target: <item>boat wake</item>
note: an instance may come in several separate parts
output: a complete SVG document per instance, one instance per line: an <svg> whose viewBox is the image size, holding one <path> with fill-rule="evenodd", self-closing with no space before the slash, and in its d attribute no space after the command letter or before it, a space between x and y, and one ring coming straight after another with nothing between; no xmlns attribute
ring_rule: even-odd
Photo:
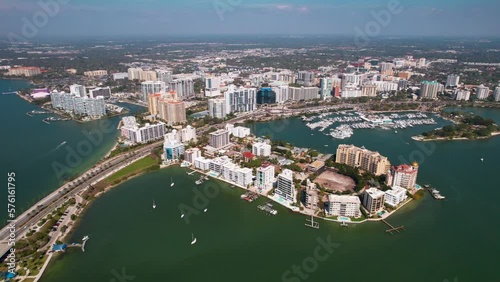
<svg viewBox="0 0 500 282"><path fill-rule="evenodd" d="M67 142L68 141L65 141L60 144L54 149L52 150L54 151L59 149L64 146Z"/></svg>

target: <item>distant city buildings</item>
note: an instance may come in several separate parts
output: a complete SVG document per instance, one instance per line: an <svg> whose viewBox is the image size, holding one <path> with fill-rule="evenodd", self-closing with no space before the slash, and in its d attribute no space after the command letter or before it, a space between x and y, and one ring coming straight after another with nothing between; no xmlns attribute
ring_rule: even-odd
<svg viewBox="0 0 500 282"><path fill-rule="evenodd" d="M332 97L333 81L333 79L331 78L321 78L320 83L320 98L324 100Z"/></svg>
<svg viewBox="0 0 500 282"><path fill-rule="evenodd" d="M373 214L383 209L384 208L385 198L385 194L383 191L379 190L373 187L366 190L365 191L363 195L363 205L367 211L371 214Z"/></svg>
<svg viewBox="0 0 500 282"><path fill-rule="evenodd" d="M89 90L89 94L90 98L94 98L100 96L107 98L111 97L111 88L109 87L99 87Z"/></svg>
<svg viewBox="0 0 500 282"><path fill-rule="evenodd" d="M70 93L74 94L79 97L85 97L86 95L86 90L84 86L75 84L74 85L70 85Z"/></svg>
<svg viewBox="0 0 500 282"><path fill-rule="evenodd" d="M338 195L328 194L328 201L326 207L326 213L330 216L336 216L353 217L357 218L361 216L360 208L361 204L359 197L355 196Z"/></svg>
<svg viewBox="0 0 500 282"><path fill-rule="evenodd" d="M450 74L452 75L448 75L446 83L446 87L457 87L459 84L460 76L455 74Z"/></svg>
<svg viewBox="0 0 500 282"><path fill-rule="evenodd" d="M128 73L113 73L112 76L113 76L113 80L123 80L128 78Z"/></svg>
<svg viewBox="0 0 500 282"><path fill-rule="evenodd" d="M226 112L229 113L250 112L256 110L257 103L256 102L256 88L237 87L233 85L229 85L228 90L224 93L224 97L226 104Z"/></svg>
<svg viewBox="0 0 500 282"><path fill-rule="evenodd" d="M213 97L220 96L221 94L220 88L221 82L220 77L206 77L205 80L205 96L208 97Z"/></svg>
<svg viewBox="0 0 500 282"><path fill-rule="evenodd" d="M390 163L388 159L377 152L373 152L366 149L364 147L360 148L353 145L348 145L342 144L338 146L336 154L336 163L346 164L353 167L358 167L363 170L371 173L375 175L380 175L385 174L389 171Z"/></svg>
<svg viewBox="0 0 500 282"><path fill-rule="evenodd" d="M134 117L123 117L122 120L123 125L120 130L121 130L121 137L125 139L129 144L145 143L163 138L166 132L165 124L162 122L155 124L151 124L147 123L141 127L136 121Z"/></svg>
<svg viewBox="0 0 500 282"><path fill-rule="evenodd" d="M86 116L94 118L99 118L106 115L106 106L105 102L104 97L100 96L93 98L84 97L80 97L70 93L59 93L55 92L50 94L51 98L53 109L59 109L72 114L79 116Z"/></svg>
<svg viewBox="0 0 500 282"><path fill-rule="evenodd" d="M476 92L476 98L479 100L484 100L488 98L489 94L489 88L481 84L481 85L477 87Z"/></svg>
<svg viewBox="0 0 500 282"><path fill-rule="evenodd" d="M306 86L310 86L314 84L315 76L316 75L312 72L306 71L299 71L298 73L297 80L297 84Z"/></svg>
<svg viewBox="0 0 500 282"><path fill-rule="evenodd" d="M14 68L10 68L8 71L7 75L10 76L21 76L30 77L35 76L41 74L41 69L37 67L16 67Z"/></svg>
<svg viewBox="0 0 500 282"><path fill-rule="evenodd" d="M465 89L460 89L462 90L457 90L455 96L455 100L459 100L468 101L470 98L470 91Z"/></svg>
<svg viewBox="0 0 500 282"><path fill-rule="evenodd" d="M229 133L231 135L238 138L244 138L250 135L251 133L251 132L250 128L239 126L236 127L232 124L226 124L225 128Z"/></svg>
<svg viewBox="0 0 500 282"><path fill-rule="evenodd" d="M208 113L210 117L215 118L221 119L225 119L228 113L226 109L226 100L224 99L209 99L208 102Z"/></svg>
<svg viewBox="0 0 500 282"><path fill-rule="evenodd" d="M172 76L172 72L169 70L158 70L156 71L157 75L157 80L160 81L165 82L163 83L168 84L173 80Z"/></svg>
<svg viewBox="0 0 500 282"><path fill-rule="evenodd" d="M435 99L437 98L437 94L440 87L440 84L436 81L423 81L421 85L420 93L420 97L422 98L429 99Z"/></svg>
<svg viewBox="0 0 500 282"><path fill-rule="evenodd" d="M289 87L289 99L295 101L303 101L317 99L319 98L319 93L320 89L317 87L299 87L301 88L295 87Z"/></svg>
<svg viewBox="0 0 500 282"><path fill-rule="evenodd" d="M92 71L88 71L84 72L84 76L91 77L103 76L107 76L108 74L109 73L105 70L94 70Z"/></svg>
<svg viewBox="0 0 500 282"><path fill-rule="evenodd" d="M148 95L153 94L162 94L166 93L166 87L165 82L161 81L146 81L141 83L141 86L142 100L146 102L148 101Z"/></svg>
<svg viewBox="0 0 500 282"><path fill-rule="evenodd" d="M216 149L220 149L225 147L229 145L229 132L226 130L221 129L216 131L209 134L209 146Z"/></svg>
<svg viewBox="0 0 500 282"><path fill-rule="evenodd" d="M256 101L258 105L267 104L275 104L277 100L276 99L276 93L272 88L268 87L262 87L257 93Z"/></svg>
<svg viewBox="0 0 500 282"><path fill-rule="evenodd" d="M128 71L128 79L131 80L150 81L156 81L157 79L157 75L155 71L144 71L143 69L139 68L129 68Z"/></svg>
<svg viewBox="0 0 500 282"><path fill-rule="evenodd" d="M192 79L190 78L184 78L180 79L176 79L172 81L169 83L169 87L170 91L175 91L177 94L179 99L185 100L191 98L195 96L194 87L194 83Z"/></svg>
<svg viewBox="0 0 500 282"><path fill-rule="evenodd" d="M414 189L415 187L418 174L418 169L419 167L417 162L413 162L411 166L405 164L397 166L393 166L390 170L386 177L386 181L389 186L395 186L402 187L406 189Z"/></svg>
<svg viewBox="0 0 500 282"><path fill-rule="evenodd" d="M296 191L295 186L293 180L293 173L290 169L285 169L278 175L277 180L277 186L275 189L275 194L276 194L282 199L289 202L295 203L296 201Z"/></svg>
<svg viewBox="0 0 500 282"><path fill-rule="evenodd" d="M161 119L167 122L167 124L172 125L179 124L187 122L186 110L184 101L182 101L171 99L160 99L158 103L158 108L160 119Z"/></svg>
<svg viewBox="0 0 500 282"><path fill-rule="evenodd" d="M497 103L498 102L500 101L500 86L498 86L495 88L494 95L494 99Z"/></svg>

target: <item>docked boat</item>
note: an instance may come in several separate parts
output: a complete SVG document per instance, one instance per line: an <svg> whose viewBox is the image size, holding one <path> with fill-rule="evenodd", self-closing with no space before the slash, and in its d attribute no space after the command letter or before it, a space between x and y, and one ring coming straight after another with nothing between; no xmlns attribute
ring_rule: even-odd
<svg viewBox="0 0 500 282"><path fill-rule="evenodd" d="M352 129L349 125L342 125L338 127L331 131L330 135L334 138L339 139L345 139L351 137L353 134L354 133Z"/></svg>
<svg viewBox="0 0 500 282"><path fill-rule="evenodd" d="M439 191L435 189L430 188L432 189L428 190L430 191L432 196L433 196L434 199L439 200L445 199L445 197L441 195Z"/></svg>

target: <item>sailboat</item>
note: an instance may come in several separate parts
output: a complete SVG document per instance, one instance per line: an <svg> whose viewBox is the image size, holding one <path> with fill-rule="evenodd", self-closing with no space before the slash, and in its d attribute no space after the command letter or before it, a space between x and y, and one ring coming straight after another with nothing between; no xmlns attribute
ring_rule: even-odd
<svg viewBox="0 0 500 282"><path fill-rule="evenodd" d="M208 209L204 209L204 212L207 212Z"/></svg>
<svg viewBox="0 0 500 282"><path fill-rule="evenodd" d="M191 245L195 244L197 240L196 237L195 239L193 233L192 235L192 240Z"/></svg>
<svg viewBox="0 0 500 282"><path fill-rule="evenodd" d="M153 206L152 206L154 210L156 207L156 205L153 198Z"/></svg>
<svg viewBox="0 0 500 282"><path fill-rule="evenodd" d="M173 181L171 176L171 185L169 186L173 187L175 183Z"/></svg>
<svg viewBox="0 0 500 282"><path fill-rule="evenodd" d="M184 216L184 214L181 214L181 220Z"/></svg>
<svg viewBox="0 0 500 282"><path fill-rule="evenodd" d="M481 160L482 163L484 160L484 158L479 159Z"/></svg>

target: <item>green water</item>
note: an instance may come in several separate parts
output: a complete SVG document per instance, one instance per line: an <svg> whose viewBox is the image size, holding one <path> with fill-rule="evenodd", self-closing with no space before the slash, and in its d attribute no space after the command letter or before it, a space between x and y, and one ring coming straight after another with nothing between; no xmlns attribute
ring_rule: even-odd
<svg viewBox="0 0 500 282"><path fill-rule="evenodd" d="M67 178L78 175L90 167L103 157L113 146L118 135L116 128L120 117L115 117L104 120L85 123L78 123L73 121L53 122L49 125L41 121L49 115L36 115L30 118L26 113L32 110L40 110L40 108L23 100L16 95L0 95L0 120L2 124L2 138L0 138L0 170L4 176L11 171L16 172L16 210L18 214L58 187ZM29 82L17 80L0 80L0 93L18 90L29 87ZM7 189L3 189L1 193L0 210L7 210ZM97 133L94 135L99 142L89 142L86 132L102 132L102 141L99 141ZM70 150L75 150L77 157L67 160ZM140 110L135 105L125 105L133 112ZM0 213L0 220L4 223L7 213ZM60 164L65 167L58 170L54 169L53 164ZM60 144L66 140L65 146ZM87 143L92 146L85 147Z"/></svg>
<svg viewBox="0 0 500 282"><path fill-rule="evenodd" d="M252 204L239 199L242 191L222 183L211 181L197 187L194 183L198 176L187 176L185 168L168 168L136 178L119 186L95 201L84 217L70 240L79 241L85 234L91 236L84 253L74 249L56 259L44 277L43 282L84 281L415 281L498 281L497 267L499 246L498 206L497 201L500 197L496 175L500 167L497 162L500 157L500 136L488 140L427 143L412 142L410 136L437 126L422 127L395 131L371 130L357 130L352 138L342 141L376 150L389 157L393 163L416 160L421 163L419 184L431 183L448 198L438 202L426 194L424 199L406 206L388 219L394 226L405 225L407 232L389 236L384 232L386 225L376 222L343 229L338 223L320 222L320 230L304 227L305 217L280 208L277 216L267 216L257 210L257 205L266 201L262 198ZM313 147L323 152L333 152L339 143L316 132L313 136L299 119L291 119L283 126L283 121L253 125L253 132L292 142L299 146ZM208 185L212 191L219 186L219 193L208 201L208 212L203 214L204 205L197 206L198 215L189 216L189 225L180 216L179 205L184 204L194 207L195 191L204 191ZM316 264L310 258L319 244L318 239L327 240L328 236L337 246L327 259ZM293 274L282 280L282 275L294 265L302 265L304 261L310 272L301 279ZM486 114L500 122L500 112L495 110L480 110ZM127 280L115 275L123 271L133 279ZM192 232L198 238L195 245L190 244ZM174 178L175 186L170 188L170 177ZM152 210L153 197L158 206Z"/></svg>

